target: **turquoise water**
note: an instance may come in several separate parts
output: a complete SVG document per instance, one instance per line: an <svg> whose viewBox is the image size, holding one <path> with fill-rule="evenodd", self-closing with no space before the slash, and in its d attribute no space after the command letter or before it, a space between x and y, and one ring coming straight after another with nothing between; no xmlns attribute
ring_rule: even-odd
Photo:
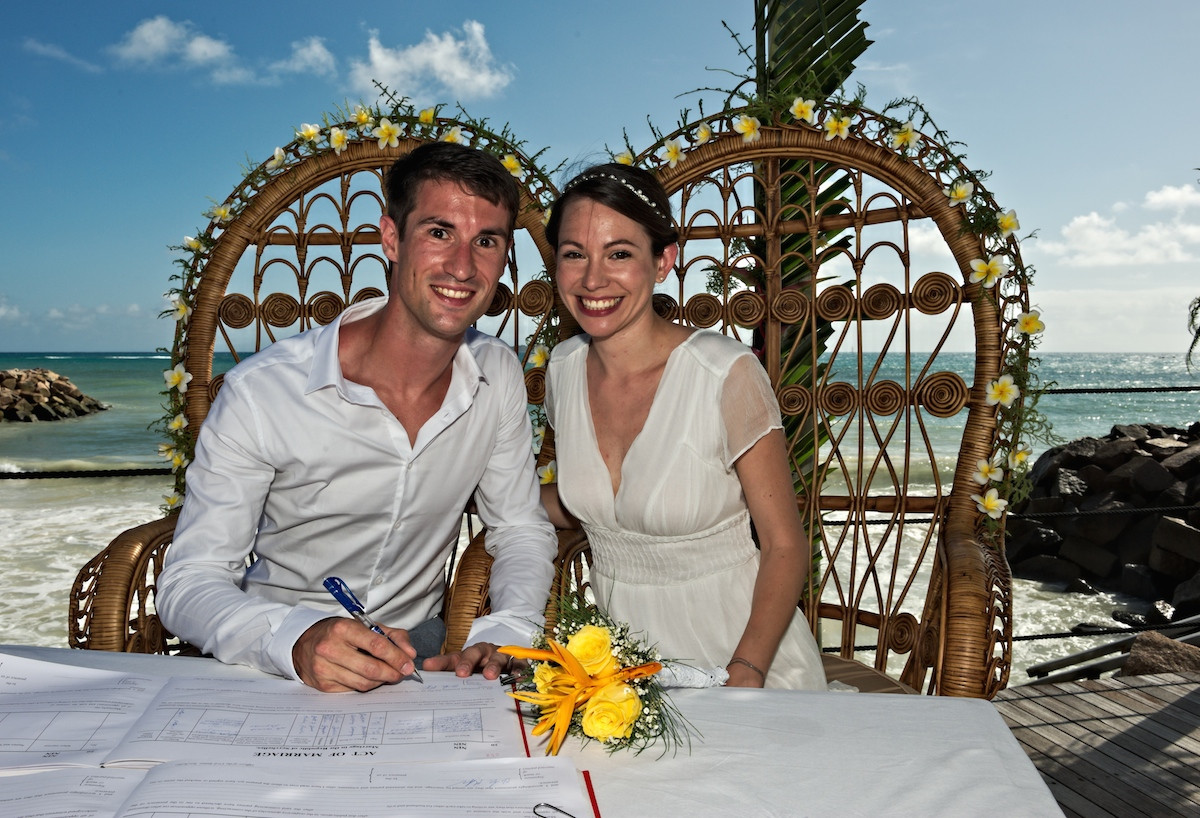
<svg viewBox="0 0 1200 818"><path fill-rule="evenodd" d="M123 530L160 516L159 507L172 482L169 476L122 478L0 479L0 642L60 646L65 645L67 598L77 569ZM45 367L69 378L86 394L112 406L108 411L77 420L33 423L0 423L0 472L163 466L156 449L161 437L152 427L163 414L162 373L170 364L165 354L0 354L0 369ZM1183 427L1200 420L1200 392L1138 394L1046 395L1040 406L1062 439L1106 435L1114 424L1150 422ZM1200 373L1187 373L1182 354L1078 354L1043 354L1038 372L1043 382L1076 388L1200 386ZM1082 620L1110 624L1111 610L1140 604L1113 594L1084 597L1060 593L1062 588L1016 581L1015 630L1018 635L1064 631ZM1097 644L1082 638L1068 641L1018 643L1014 651L1014 682L1021 680L1023 666ZM952 422L935 427L934 451L955 451L962 425ZM969 356L943 353L934 368L958 371L970 382ZM886 361L880 378L900 378L898 364ZM223 372L232 362L228 355L214 367ZM1035 456L1048 446L1035 443Z"/></svg>

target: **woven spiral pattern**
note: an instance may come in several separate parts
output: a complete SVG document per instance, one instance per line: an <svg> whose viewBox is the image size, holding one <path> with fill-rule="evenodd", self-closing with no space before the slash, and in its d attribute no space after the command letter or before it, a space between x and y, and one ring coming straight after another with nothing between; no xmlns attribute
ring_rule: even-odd
<svg viewBox="0 0 1200 818"><path fill-rule="evenodd" d="M693 296L689 299L685 308L685 319L688 324L704 328L710 327L720 322L723 314L723 307L721 301L716 296L706 293L702 293Z"/></svg>
<svg viewBox="0 0 1200 818"><path fill-rule="evenodd" d="M322 325L328 325L340 315L344 308L342 300L337 294L330 292L321 292L309 299L307 306L308 314L313 321Z"/></svg>
<svg viewBox="0 0 1200 818"><path fill-rule="evenodd" d="M780 389L777 393L781 413L788 416L808 415L811 411L812 405L812 394L806 387L794 384Z"/></svg>
<svg viewBox="0 0 1200 818"><path fill-rule="evenodd" d="M352 299L351 303L356 304L374 298L380 297L384 295L383 291L374 287L367 287L360 290Z"/></svg>
<svg viewBox="0 0 1200 818"><path fill-rule="evenodd" d="M209 383L207 388L207 392L210 403L214 400L222 385L224 380L224 373L213 378Z"/></svg>
<svg viewBox="0 0 1200 818"><path fill-rule="evenodd" d="M887 632L887 642L889 650L898 653L910 653L916 645L920 630L919 622L911 613L905 612L892 617L889 621Z"/></svg>
<svg viewBox="0 0 1200 818"><path fill-rule="evenodd" d="M529 404L539 405L543 403L546 395L546 369L543 367L530 369L524 373L524 378Z"/></svg>
<svg viewBox="0 0 1200 818"><path fill-rule="evenodd" d="M934 272L922 276L913 287L911 295L913 306L924 314L932 315L946 311L962 299L961 287L951 276L940 272Z"/></svg>
<svg viewBox="0 0 1200 818"><path fill-rule="evenodd" d="M731 322L739 326L748 328L757 326L762 322L766 314L766 305L764 299L756 293L748 291L741 291L732 296L728 304L727 309Z"/></svg>
<svg viewBox="0 0 1200 818"><path fill-rule="evenodd" d="M301 307L298 301L290 295L283 293L271 293L261 302L260 311L262 319L268 324L275 327L287 327L297 322L301 314Z"/></svg>
<svg viewBox="0 0 1200 818"><path fill-rule="evenodd" d="M243 293L234 293L225 296L220 305L218 312L219 319L225 326L236 329L241 329L249 326L255 321L256 313L253 301Z"/></svg>
<svg viewBox="0 0 1200 818"><path fill-rule="evenodd" d="M866 395L866 408L870 413L878 415L893 415L902 410L908 404L908 396L903 387L895 381L886 380L873 383L868 389Z"/></svg>
<svg viewBox="0 0 1200 818"><path fill-rule="evenodd" d="M952 417L967 405L969 398L969 387L957 373L943 371L934 373L923 379L917 386L914 399L931 414L937 417Z"/></svg>
<svg viewBox="0 0 1200 818"><path fill-rule="evenodd" d="M490 316L496 316L508 312L511 308L513 300L513 294L511 289L505 283L501 282L497 286L492 300L484 314Z"/></svg>
<svg viewBox="0 0 1200 818"><path fill-rule="evenodd" d="M857 410L860 400L860 393L851 385L844 382L835 382L822 387L818 391L817 403L822 411L832 415L847 415Z"/></svg>
<svg viewBox="0 0 1200 818"><path fill-rule="evenodd" d="M528 316L538 316L548 313L552 308L554 301L553 288L549 282L542 280L536 280L528 283L521 289L517 301L517 305L521 312Z"/></svg>
<svg viewBox="0 0 1200 818"><path fill-rule="evenodd" d="M850 316L854 307L854 298L852 292L846 287L832 287L821 293L816 300L816 311L819 318L829 321L837 321L844 320Z"/></svg>
<svg viewBox="0 0 1200 818"><path fill-rule="evenodd" d="M785 324L800 324L807 318L809 311L809 299L801 293L795 290L783 290L773 300L771 307L771 313L779 321Z"/></svg>
<svg viewBox="0 0 1200 818"><path fill-rule="evenodd" d="M678 321L680 314L678 303L671 296L661 293L655 293L652 297L652 305L657 315L671 321Z"/></svg>
<svg viewBox="0 0 1200 818"><path fill-rule="evenodd" d="M866 290L861 299L860 304L863 317L872 320L881 320L895 314L902 308L904 299L901 293L895 286L885 283L881 283L872 286Z"/></svg>

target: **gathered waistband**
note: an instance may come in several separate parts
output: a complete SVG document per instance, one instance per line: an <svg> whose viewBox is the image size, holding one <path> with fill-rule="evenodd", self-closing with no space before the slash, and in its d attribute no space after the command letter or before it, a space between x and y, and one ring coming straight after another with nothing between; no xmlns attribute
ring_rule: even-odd
<svg viewBox="0 0 1200 818"><path fill-rule="evenodd" d="M637 585L678 584L725 571L741 565L755 557L757 550L750 535L750 520L748 510L709 529L676 537L660 536L588 526L586 531L593 555L593 570L615 581Z"/></svg>

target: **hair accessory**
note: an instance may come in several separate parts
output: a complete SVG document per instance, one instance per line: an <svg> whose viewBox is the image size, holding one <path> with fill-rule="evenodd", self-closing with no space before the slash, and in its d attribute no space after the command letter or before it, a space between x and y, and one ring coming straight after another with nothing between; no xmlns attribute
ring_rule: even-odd
<svg viewBox="0 0 1200 818"><path fill-rule="evenodd" d="M570 181L564 189L564 193L583 182L602 178L611 180L616 182L628 190L646 204L660 216L669 220L669 217L665 215L657 204L652 200L640 189L627 180L609 173L599 172L589 172L580 175Z"/></svg>

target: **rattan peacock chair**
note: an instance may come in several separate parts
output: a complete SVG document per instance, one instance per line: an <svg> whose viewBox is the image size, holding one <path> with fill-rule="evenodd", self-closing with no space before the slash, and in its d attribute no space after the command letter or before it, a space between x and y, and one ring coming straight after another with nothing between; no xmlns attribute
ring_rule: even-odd
<svg viewBox="0 0 1200 818"><path fill-rule="evenodd" d="M699 141L696 123L668 137L692 144L672 163L649 150L635 160L654 170L672 195L682 238L676 276L654 296L659 313L690 325L712 328L742 339L759 350L784 412L800 508L815 545L814 569L803 605L827 657L829 676L864 689L990 697L1006 684L1011 657L1011 589L1000 523L991 521L976 501L975 467L1018 446L989 397L989 387L1025 353L1011 330L1016 313L1029 311L1024 275L970 284L977 262L1001 255L1022 271L1017 242L980 214L999 212L976 178L943 146L921 137L910 147L894 147L894 121L864 110L829 109L809 123L771 121L746 139L743 112L729 111L706 122L712 137ZM212 374L214 342L237 349L235 331L253 331L253 348L331 317L383 279L382 258L376 253L379 170L417 142L412 138L387 152L368 141L305 158L266 182L218 233L196 287L183 356L193 379L186 406L190 432L199 428L221 378ZM178 650L152 614L153 585L175 522L171 516L123 534L81 571L72 594L69 640L77 647L156 652ZM515 268L493 303L493 318L517 349L547 321L560 320L560 338L575 331L565 313L552 319L554 292L545 280L520 280ZM488 611L489 558L477 535L456 564L447 598L447 649L460 647L474 617ZM558 570L547 617L552 625L558 594L586 594L590 551L582 533L561 531ZM553 186L539 175L524 183L529 207L518 221L553 276L553 262L542 233L541 207L553 200ZM310 295L320 264L335 271L338 289ZM932 244L942 249L930 259L945 270L915 266L914 249ZM531 404L543 399L543 369L526 371ZM966 179L975 183L968 202L958 204L945 192ZM322 199L340 215L316 225L309 211ZM361 171L372 175L373 193L358 192L350 177ZM844 137L827 138L826 120L846 116ZM229 289L238 261L247 268L244 293ZM554 457L550 432L538 463ZM285 293L265 284L274 276L288 283ZM268 256L281 247L292 256L289 263ZM952 342L967 352L949 357ZM317 193L327 183L341 192Z"/></svg>

